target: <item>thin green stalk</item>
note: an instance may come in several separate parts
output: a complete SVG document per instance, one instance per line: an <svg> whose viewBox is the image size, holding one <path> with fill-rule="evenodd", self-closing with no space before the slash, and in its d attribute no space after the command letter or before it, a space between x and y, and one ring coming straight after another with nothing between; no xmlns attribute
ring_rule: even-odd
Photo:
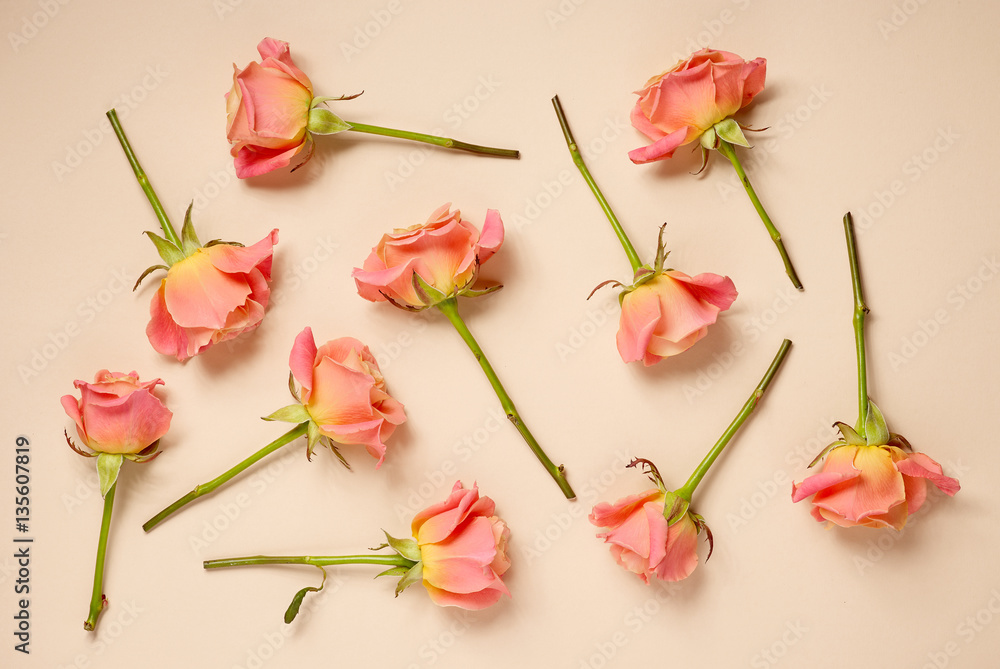
<svg viewBox="0 0 1000 669"><path fill-rule="evenodd" d="M98 546L93 588L88 617L84 624L84 629L88 631L94 631L98 618L107 604L107 600L103 593L103 578L107 547L117 482L117 480L110 488L104 498L104 508Z"/></svg>
<svg viewBox="0 0 1000 669"><path fill-rule="evenodd" d="M362 555L328 556L265 556L261 555L235 558L224 558L204 561L202 566L206 569L222 568L253 565L286 564L295 564L308 565L320 567L351 564L382 565L410 568L417 563L398 554L384 555L360 554Z"/></svg>
<svg viewBox="0 0 1000 669"><path fill-rule="evenodd" d="M562 466L556 466L545 453L522 420L514 404L479 345L459 314L456 298L450 298L437 304L437 308L446 316L473 353L498 397L507 417L514 425L531 450L556 482L567 499L575 499L576 495L567 480Z"/></svg>
<svg viewBox="0 0 1000 669"><path fill-rule="evenodd" d="M678 495L690 502L694 492L715 461L735 434L754 410L762 398L768 386L782 364L792 342L784 338L776 355L759 383L736 417L703 460L694 471L683 487L675 491Z"/></svg>
<svg viewBox="0 0 1000 669"><path fill-rule="evenodd" d="M857 357L859 415L855 429L862 438L866 436L865 426L868 404L865 341L864 331L866 316L869 311L864 299L860 276L858 256L852 215L849 211L843 218L848 251L854 300L853 327L854 329Z"/></svg>
<svg viewBox="0 0 1000 669"><path fill-rule="evenodd" d="M446 148L493 156L518 159L520 155L518 150L496 148L462 142L449 138L352 122L347 122L350 126L350 130L359 132L392 137L426 143Z"/></svg>
<svg viewBox="0 0 1000 669"><path fill-rule="evenodd" d="M303 435L307 433L308 423L301 423L286 433L211 481L197 486L191 491L168 506L147 521L143 526L143 530L147 532L185 505L204 495L210 493L260 460Z"/></svg>
<svg viewBox="0 0 1000 669"><path fill-rule="evenodd" d="M574 163L582 175L609 221L625 252L632 268L633 274L641 267L642 263L635 249L603 194L590 173L579 150L557 95L551 99Z"/></svg>
<svg viewBox="0 0 1000 669"><path fill-rule="evenodd" d="M106 114L141 187L148 199L159 222L165 238L178 248L182 248L182 242L175 231L150 182L133 151L132 147L121 126L115 110L111 109Z"/></svg>
<svg viewBox="0 0 1000 669"><path fill-rule="evenodd" d="M741 164L733 146L728 142L720 139L718 149L731 162L753 205L764 224L781 257L786 273L797 290L803 290L802 284L798 277L785 248L780 235L760 201Z"/></svg>

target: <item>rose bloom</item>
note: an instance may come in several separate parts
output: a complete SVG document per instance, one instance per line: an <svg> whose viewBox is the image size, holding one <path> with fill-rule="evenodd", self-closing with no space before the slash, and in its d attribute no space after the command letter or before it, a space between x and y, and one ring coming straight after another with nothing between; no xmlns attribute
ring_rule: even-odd
<svg viewBox="0 0 1000 669"><path fill-rule="evenodd" d="M355 339L348 337L332 340L317 348L311 328L307 327L296 337L290 356L289 363L292 374L301 387L300 400L323 435L339 444L364 446L370 454L378 460L376 469L382 464L386 450L385 442L396 428L406 420L403 405L388 394L377 362L366 345Z"/></svg>
<svg viewBox="0 0 1000 669"><path fill-rule="evenodd" d="M269 297L273 248L279 237L276 229L261 241L249 247L220 244L197 249L194 253L171 266L152 301L146 333L154 349L163 354L173 355L179 360L185 360L203 351L212 345L256 329L263 318Z"/></svg>
<svg viewBox="0 0 1000 669"><path fill-rule="evenodd" d="M456 482L448 499L443 503L432 506L418 513L412 522L412 531L420 550L423 583L434 603L443 606L455 606L470 610L483 609L497 602L503 594L510 595L500 577L508 570L510 563L506 553L509 531L504 521L495 515L495 503L488 497L480 497L475 483L472 489L464 489L461 482Z"/></svg>
<svg viewBox="0 0 1000 669"><path fill-rule="evenodd" d="M619 500L614 504L598 503L588 518L592 524L609 530L596 535L610 545L611 554L620 565L639 576L647 585L651 576L666 581L679 581L690 575L697 566L697 527L689 512L669 527L664 515L664 492L655 488Z"/></svg>
<svg viewBox="0 0 1000 669"><path fill-rule="evenodd" d="M78 435L85 445L96 453L131 455L138 454L159 440L168 430L173 415L153 393L155 386L164 383L159 379L140 383L137 372L126 374L101 370L96 375L93 383L76 380L73 385L80 390L81 396L79 400L71 394L61 397L61 403L68 416L75 421Z"/></svg>
<svg viewBox="0 0 1000 669"><path fill-rule="evenodd" d="M679 271L669 269L624 295L619 330L617 334L617 347L624 362L642 361L648 366L686 350L706 335L708 326L715 322L719 313L728 309L737 297L737 292L732 281L727 277L706 273L691 277Z"/></svg>
<svg viewBox="0 0 1000 669"><path fill-rule="evenodd" d="M261 63L251 62L243 71L234 65L233 87L227 94L227 137L232 146L231 153L234 157L236 174L240 179L255 176L289 165L294 157L300 166L312 156L313 141L307 127L313 91L309 78L293 64L287 42L266 38L257 47L261 57Z"/></svg>
<svg viewBox="0 0 1000 669"><path fill-rule="evenodd" d="M706 131L747 105L764 87L766 60L762 58L746 61L736 54L709 49L702 49L664 73L650 79L641 90L636 92L640 97L631 113L631 120L634 127L655 142L651 145L631 151L628 156L634 163L639 164L670 158L678 147L694 142Z"/></svg>
<svg viewBox="0 0 1000 669"><path fill-rule="evenodd" d="M859 526L903 528L909 515L917 511L926 500L926 484L928 480L949 496L953 496L960 488L958 480L943 475L942 467L927 455L914 452L908 453L896 446L843 445L833 448L827 455L821 471L793 485L792 501L798 502L812 495L812 514L819 522L828 521L843 527Z"/></svg>
<svg viewBox="0 0 1000 669"><path fill-rule="evenodd" d="M427 306L417 294L413 286L413 274L417 273L428 284L446 295L450 295L468 286L475 279L479 265L487 261L500 247L504 238L504 229L499 213L493 209L487 211L482 233L467 221L462 219L460 210L451 211L449 202L437 209L424 224L396 230L383 236L364 263L363 268L355 268L352 274L361 297L373 301L382 301L389 298L399 304L420 308Z"/></svg>

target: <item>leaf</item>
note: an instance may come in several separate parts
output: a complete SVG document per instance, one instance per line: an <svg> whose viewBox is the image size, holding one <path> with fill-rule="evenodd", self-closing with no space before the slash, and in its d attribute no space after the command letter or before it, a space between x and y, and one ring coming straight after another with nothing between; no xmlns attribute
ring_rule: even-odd
<svg viewBox="0 0 1000 669"><path fill-rule="evenodd" d="M314 108L309 111L308 123L307 128L310 133L321 135L330 135L350 130L352 126L328 109L322 108Z"/></svg>
<svg viewBox="0 0 1000 669"><path fill-rule="evenodd" d="M311 586L303 588L296 593L293 598L284 615L284 621L287 625L292 622L298 614L301 605L306 595L311 592L319 592L325 587L326 571L322 567L318 567L321 571L323 575L321 583L317 588Z"/></svg>
<svg viewBox="0 0 1000 669"><path fill-rule="evenodd" d="M171 266L184 259L185 255L177 246L156 234L150 231L143 232L151 239L156 247L158 253L167 265Z"/></svg>
<svg viewBox="0 0 1000 669"><path fill-rule="evenodd" d="M191 214L193 206L193 200L186 211L184 222L182 229L182 246L185 257L192 255L197 250L202 246L196 234L191 218Z"/></svg>
<svg viewBox="0 0 1000 669"><path fill-rule="evenodd" d="M272 421L278 421L299 424L310 421L311 417L306 408L301 404L292 404L279 409L267 416L263 417L263 420Z"/></svg>
<svg viewBox="0 0 1000 669"><path fill-rule="evenodd" d="M410 568L397 584L395 591L395 596L397 596L408 587L422 580L422 562L418 562Z"/></svg>
<svg viewBox="0 0 1000 669"><path fill-rule="evenodd" d="M97 469L99 476L100 487L102 498L106 496L111 487L116 483L123 460L124 455L100 452L97 457Z"/></svg>

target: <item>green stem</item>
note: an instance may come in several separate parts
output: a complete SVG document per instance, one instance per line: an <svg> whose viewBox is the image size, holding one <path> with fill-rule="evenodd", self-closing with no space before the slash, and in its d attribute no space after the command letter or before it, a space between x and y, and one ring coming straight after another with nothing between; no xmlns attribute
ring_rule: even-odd
<svg viewBox="0 0 1000 669"><path fill-rule="evenodd" d="M782 364L792 342L784 338L776 355L759 383L736 417L703 460L694 471L683 487L675 492L689 502L695 490L723 450L753 411L762 398L768 386Z"/></svg>
<svg viewBox="0 0 1000 669"><path fill-rule="evenodd" d="M147 521L143 526L143 530L147 532L185 505L204 495L210 493L260 460L299 437L307 433L308 423L304 422L294 428L211 481L197 486L191 491L168 506Z"/></svg>
<svg viewBox="0 0 1000 669"><path fill-rule="evenodd" d="M719 152L729 159L736 171L738 176L757 212L764 224L781 257L786 272L795 288L801 291L803 287L792 264L782 241L780 234L762 205L738 158L734 147L728 142L720 140L718 148Z"/></svg>
<svg viewBox="0 0 1000 669"><path fill-rule="evenodd" d="M140 185L150 203L159 222L165 238L178 248L182 248L182 244L145 173L138 161L119 121L115 109L111 109L106 114Z"/></svg>
<svg viewBox="0 0 1000 669"><path fill-rule="evenodd" d="M861 437L866 437L865 422L867 414L868 400L865 343L864 333L865 319L869 311L864 299L859 270L858 256L852 215L849 211L843 219L847 243L854 300L853 326L854 330L857 356L859 415L855 429Z"/></svg>
<svg viewBox="0 0 1000 669"><path fill-rule="evenodd" d="M531 450L556 482L567 499L575 499L576 495L565 477L563 466L556 466L545 453L522 420L513 402L501 383L489 361L459 314L456 298L449 298L437 304L437 308L448 318L475 356L499 399L507 417L514 425Z"/></svg>
<svg viewBox="0 0 1000 669"><path fill-rule="evenodd" d="M462 142L454 139L432 135L352 122L347 122L350 126L350 130L359 132L392 137L426 143L446 148L500 157L518 159L520 155L518 150L496 148Z"/></svg>
<svg viewBox="0 0 1000 669"><path fill-rule="evenodd" d="M609 221L625 252L631 265L633 274L643 265L640 258L606 199L590 173L579 150L557 95L551 99L573 160Z"/></svg>
<svg viewBox="0 0 1000 669"><path fill-rule="evenodd" d="M295 564L310 565L319 567L352 564L379 565L395 566L407 568L413 567L417 563L398 554L382 555L361 554L361 555L329 556L254 556L208 560L203 562L203 568L208 569L255 565L282 564Z"/></svg>
<svg viewBox="0 0 1000 669"><path fill-rule="evenodd" d="M88 617L84 624L84 629L88 631L94 631L99 616L107 604L107 600L103 593L103 579L106 554L115 494L117 485L117 480L110 488L104 498L104 507L97 553L93 588Z"/></svg>

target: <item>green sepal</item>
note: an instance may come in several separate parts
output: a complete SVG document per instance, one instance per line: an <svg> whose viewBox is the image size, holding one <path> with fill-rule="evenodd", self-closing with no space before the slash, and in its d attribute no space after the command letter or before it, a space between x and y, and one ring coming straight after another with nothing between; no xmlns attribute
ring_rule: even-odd
<svg viewBox="0 0 1000 669"><path fill-rule="evenodd" d="M191 255L202 246L196 234L191 218L191 214L193 206L193 200L186 211L182 231L182 249L186 258Z"/></svg>
<svg viewBox="0 0 1000 669"><path fill-rule="evenodd" d="M667 521L669 527L683 519L687 513L690 505L690 501L675 492L667 492L664 501L664 517Z"/></svg>
<svg viewBox="0 0 1000 669"><path fill-rule="evenodd" d="M746 139L738 123L733 118L727 118L715 125L714 129L719 138L732 144L736 144L750 149L750 144Z"/></svg>
<svg viewBox="0 0 1000 669"><path fill-rule="evenodd" d="M108 492L115 483L117 479L124 459L122 454L118 453L110 453L100 452L97 456L97 468L102 498L106 496Z"/></svg>
<svg viewBox="0 0 1000 669"><path fill-rule="evenodd" d="M660 226L658 236L656 256L654 262L654 267L653 267L655 274L659 274L663 272L664 264L669 252L665 250L665 245L663 239L664 232L667 224L665 223Z"/></svg>
<svg viewBox="0 0 1000 669"><path fill-rule="evenodd" d="M397 596L407 588L412 585L421 581L422 579L422 562L418 562L407 570L404 576L398 582L395 589L395 596Z"/></svg>
<svg viewBox="0 0 1000 669"><path fill-rule="evenodd" d="M810 463L806 468L811 468L814 466L832 450L838 447L848 445L845 441L838 440L826 446ZM861 445L865 445L863 441Z"/></svg>
<svg viewBox="0 0 1000 669"><path fill-rule="evenodd" d="M296 388L294 376L291 372L289 373L288 384L289 390L292 396L297 402L301 402L300 397Z"/></svg>
<svg viewBox="0 0 1000 669"><path fill-rule="evenodd" d="M316 445L320 440L322 436L318 425L314 421L310 420L307 429L307 459L311 461L311 457L315 449Z"/></svg>
<svg viewBox="0 0 1000 669"><path fill-rule="evenodd" d="M173 265L182 260L186 257L182 251L177 246L156 234L150 231L143 232L151 239L156 247L158 253L168 267Z"/></svg>
<svg viewBox="0 0 1000 669"><path fill-rule="evenodd" d="M406 567L399 566L393 567L381 572L374 577L376 578L386 576L400 576L404 575L408 572L410 568Z"/></svg>
<svg viewBox="0 0 1000 669"><path fill-rule="evenodd" d="M311 421L311 417L306 408L301 404L292 404L277 410L271 414L262 418L263 420L272 421L278 421L299 424L306 422Z"/></svg>
<svg viewBox="0 0 1000 669"><path fill-rule="evenodd" d="M866 439L858 434L853 427L838 420L834 425L839 430L843 437L843 442L851 446L860 446L867 445Z"/></svg>
<svg viewBox="0 0 1000 669"><path fill-rule="evenodd" d="M716 131L714 127L713 127L706 130L700 137L700 142L702 147L709 150L717 148L718 139Z"/></svg>
<svg viewBox="0 0 1000 669"><path fill-rule="evenodd" d="M306 595L311 592L319 592L325 587L326 571L321 567L317 567L321 570L323 577L320 586L316 587L311 586L303 588L296 593L293 598L284 615L284 621L287 625L292 622L298 614L301 605Z"/></svg>
<svg viewBox="0 0 1000 669"><path fill-rule="evenodd" d="M132 454L123 454L123 457L139 464L146 463L159 456L163 452L158 450L159 446L159 440L157 440L139 452Z"/></svg>
<svg viewBox="0 0 1000 669"><path fill-rule="evenodd" d="M307 128L310 133L321 135L330 135L350 130L352 126L328 109L322 108L311 108L309 114Z"/></svg>
<svg viewBox="0 0 1000 669"><path fill-rule="evenodd" d="M472 298L484 296L497 291L503 288L503 284L499 284L483 289L479 289L465 288L459 292L459 295Z"/></svg>
<svg viewBox="0 0 1000 669"><path fill-rule="evenodd" d="M138 288L141 283L148 275L154 271L161 269L165 270L169 270L169 267L165 265L158 265L149 266L139 277L133 287L133 292Z"/></svg>
<svg viewBox="0 0 1000 669"><path fill-rule="evenodd" d="M383 530L390 547L403 557L418 563L421 559L421 553L418 545L415 539L410 538L406 539L398 539L393 537Z"/></svg>
<svg viewBox="0 0 1000 669"><path fill-rule="evenodd" d="M691 513L692 519L698 531L698 532L705 531L706 535L706 539L709 544L709 551L706 557L706 563L710 558L714 550L714 538L711 530L707 523L702 515L692 512Z"/></svg>
<svg viewBox="0 0 1000 669"><path fill-rule="evenodd" d="M219 239L213 239L203 245L203 248L209 248L213 246L220 245L227 245L236 247L245 248L245 245L239 242L231 241L226 241Z"/></svg>
<svg viewBox="0 0 1000 669"><path fill-rule="evenodd" d="M414 270L411 281L413 288L423 303L427 305L435 305L445 300L448 296L428 283Z"/></svg>
<svg viewBox="0 0 1000 669"><path fill-rule="evenodd" d="M890 435L884 417L881 412L874 403L869 398L867 414L865 420L865 433L868 446L879 446L884 445L888 442Z"/></svg>

